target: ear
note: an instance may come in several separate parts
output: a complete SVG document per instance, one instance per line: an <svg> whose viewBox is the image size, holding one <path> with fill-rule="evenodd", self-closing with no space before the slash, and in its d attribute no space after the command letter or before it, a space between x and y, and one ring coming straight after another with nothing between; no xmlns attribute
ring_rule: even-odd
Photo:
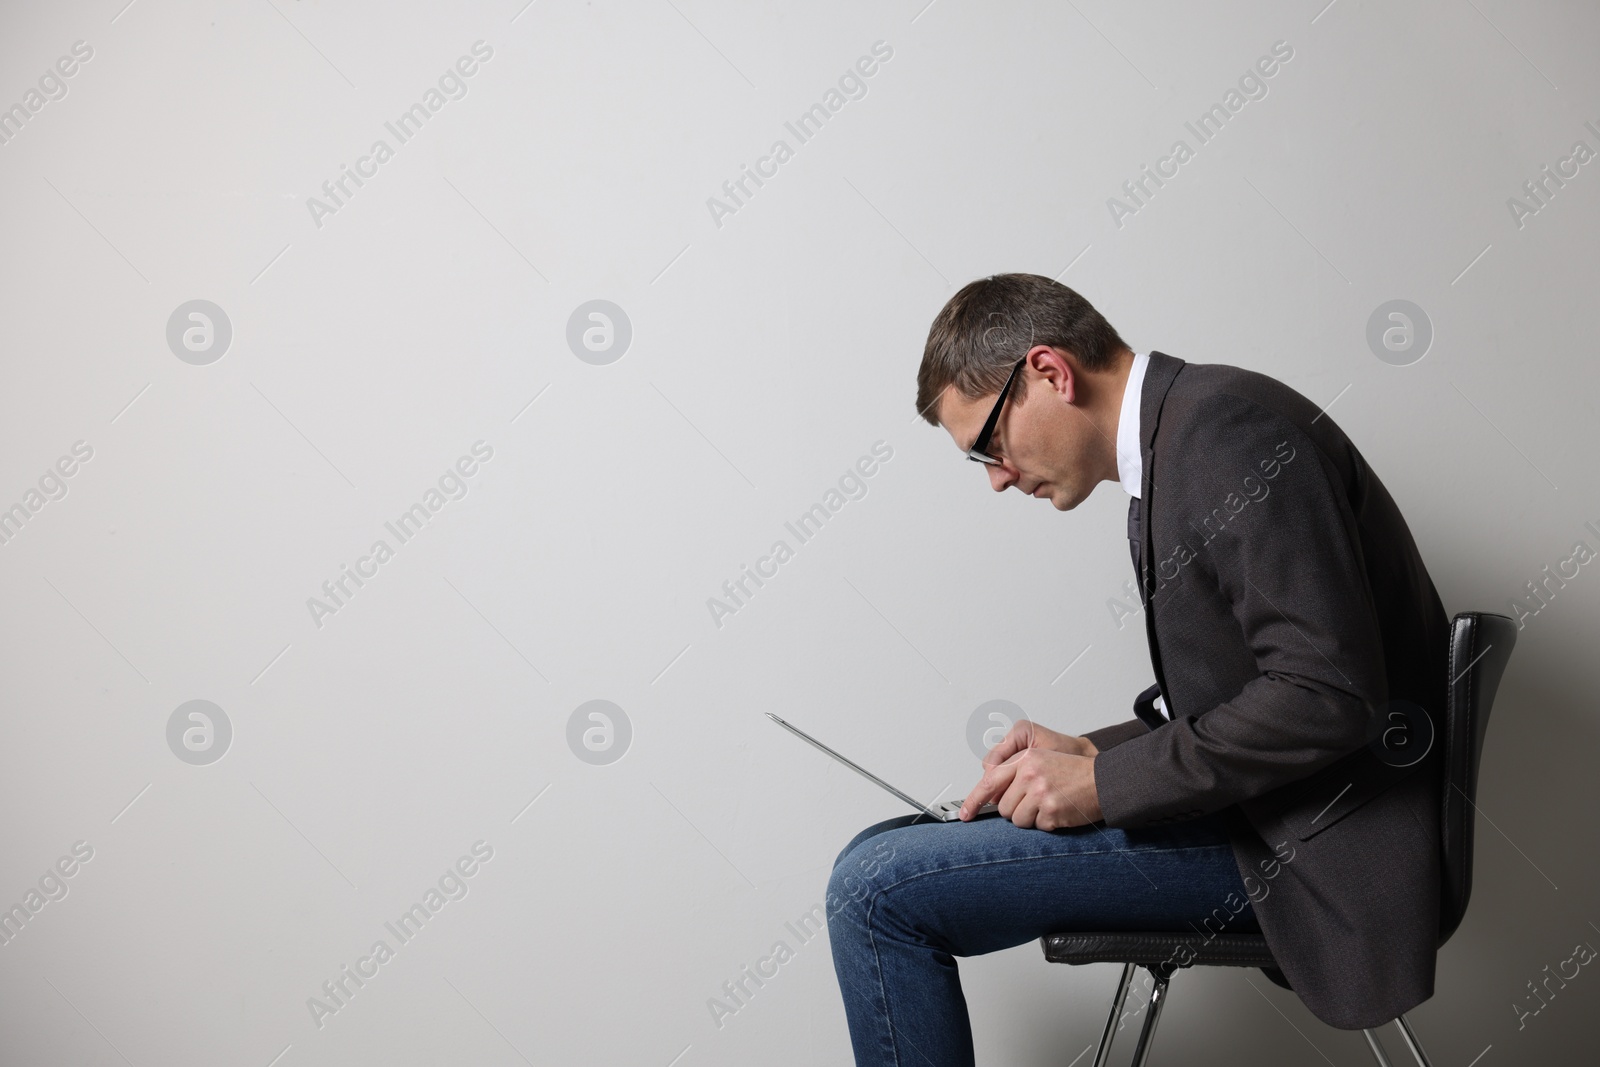
<svg viewBox="0 0 1600 1067"><path fill-rule="evenodd" d="M1031 348L1027 354L1028 365L1046 384L1047 388L1068 404L1076 403L1076 387L1078 383L1078 371L1070 354L1062 349L1040 344Z"/></svg>

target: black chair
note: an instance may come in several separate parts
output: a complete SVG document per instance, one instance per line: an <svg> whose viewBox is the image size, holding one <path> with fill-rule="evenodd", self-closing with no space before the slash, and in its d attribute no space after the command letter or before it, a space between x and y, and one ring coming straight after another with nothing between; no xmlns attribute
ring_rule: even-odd
<svg viewBox="0 0 1600 1067"><path fill-rule="evenodd" d="M1451 628L1443 746L1442 834L1441 945L1454 933L1464 915L1471 889L1476 784L1484 734L1494 697L1518 635L1513 619L1495 613L1465 612L1455 616ZM1077 965L1110 962L1124 965L1093 1067L1105 1067L1136 968L1142 966L1153 976L1150 999L1132 1062L1133 1067L1144 1067L1172 974L1183 966L1198 965L1264 968L1275 983L1286 986L1263 936L1256 934L1193 934L1166 932L1067 932L1048 935L1041 939L1047 961ZM1394 1021L1420 1067L1432 1066L1403 1013ZM1373 1029L1363 1031L1379 1067L1391 1067ZM1180 955L1188 961L1178 965L1173 961Z"/></svg>

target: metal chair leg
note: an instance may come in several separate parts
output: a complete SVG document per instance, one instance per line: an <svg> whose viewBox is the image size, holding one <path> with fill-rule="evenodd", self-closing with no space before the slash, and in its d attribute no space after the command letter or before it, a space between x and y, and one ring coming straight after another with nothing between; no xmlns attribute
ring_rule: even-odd
<svg viewBox="0 0 1600 1067"><path fill-rule="evenodd" d="M1147 1017L1141 1031L1138 1043L1130 1067L1145 1067L1161 1011L1166 999L1168 984L1170 975L1166 967L1151 970L1153 982Z"/></svg>
<svg viewBox="0 0 1600 1067"><path fill-rule="evenodd" d="M1115 1033L1135 971L1135 963L1126 963L1119 982L1108 1019L1100 1043L1093 1067L1106 1067Z"/></svg>
<svg viewBox="0 0 1600 1067"><path fill-rule="evenodd" d="M1431 1064L1403 1013L1395 1020L1409 1049L1420 1067L1431 1067Z"/></svg>
<svg viewBox="0 0 1600 1067"><path fill-rule="evenodd" d="M1387 1057L1382 1046L1372 1028L1367 1028L1362 1031L1372 1053L1379 1067L1392 1067L1391 1063Z"/></svg>

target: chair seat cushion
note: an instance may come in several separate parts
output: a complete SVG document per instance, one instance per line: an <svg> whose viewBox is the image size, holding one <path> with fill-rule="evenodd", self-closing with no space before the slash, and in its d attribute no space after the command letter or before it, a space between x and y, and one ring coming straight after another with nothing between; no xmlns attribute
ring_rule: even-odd
<svg viewBox="0 0 1600 1067"><path fill-rule="evenodd" d="M1076 965L1095 963L1134 963L1151 969L1165 964L1169 969L1195 965L1255 967L1276 969L1276 962L1263 937L1257 934L1221 934L1208 936L1196 933L1168 932L1086 932L1049 934L1040 939L1047 962Z"/></svg>

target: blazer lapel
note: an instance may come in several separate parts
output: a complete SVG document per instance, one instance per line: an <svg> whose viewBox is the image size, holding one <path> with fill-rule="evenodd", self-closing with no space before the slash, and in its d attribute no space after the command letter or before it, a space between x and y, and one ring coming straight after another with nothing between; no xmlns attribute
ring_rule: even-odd
<svg viewBox="0 0 1600 1067"><path fill-rule="evenodd" d="M1150 607L1150 594L1154 587L1154 558L1150 514L1155 487L1153 480L1153 444L1165 398L1184 361L1153 349L1149 355L1140 401L1141 494L1138 501L1137 522L1140 541L1138 583L1146 622L1147 640L1154 672L1168 715L1176 718L1176 713L1162 670L1153 612Z"/></svg>

